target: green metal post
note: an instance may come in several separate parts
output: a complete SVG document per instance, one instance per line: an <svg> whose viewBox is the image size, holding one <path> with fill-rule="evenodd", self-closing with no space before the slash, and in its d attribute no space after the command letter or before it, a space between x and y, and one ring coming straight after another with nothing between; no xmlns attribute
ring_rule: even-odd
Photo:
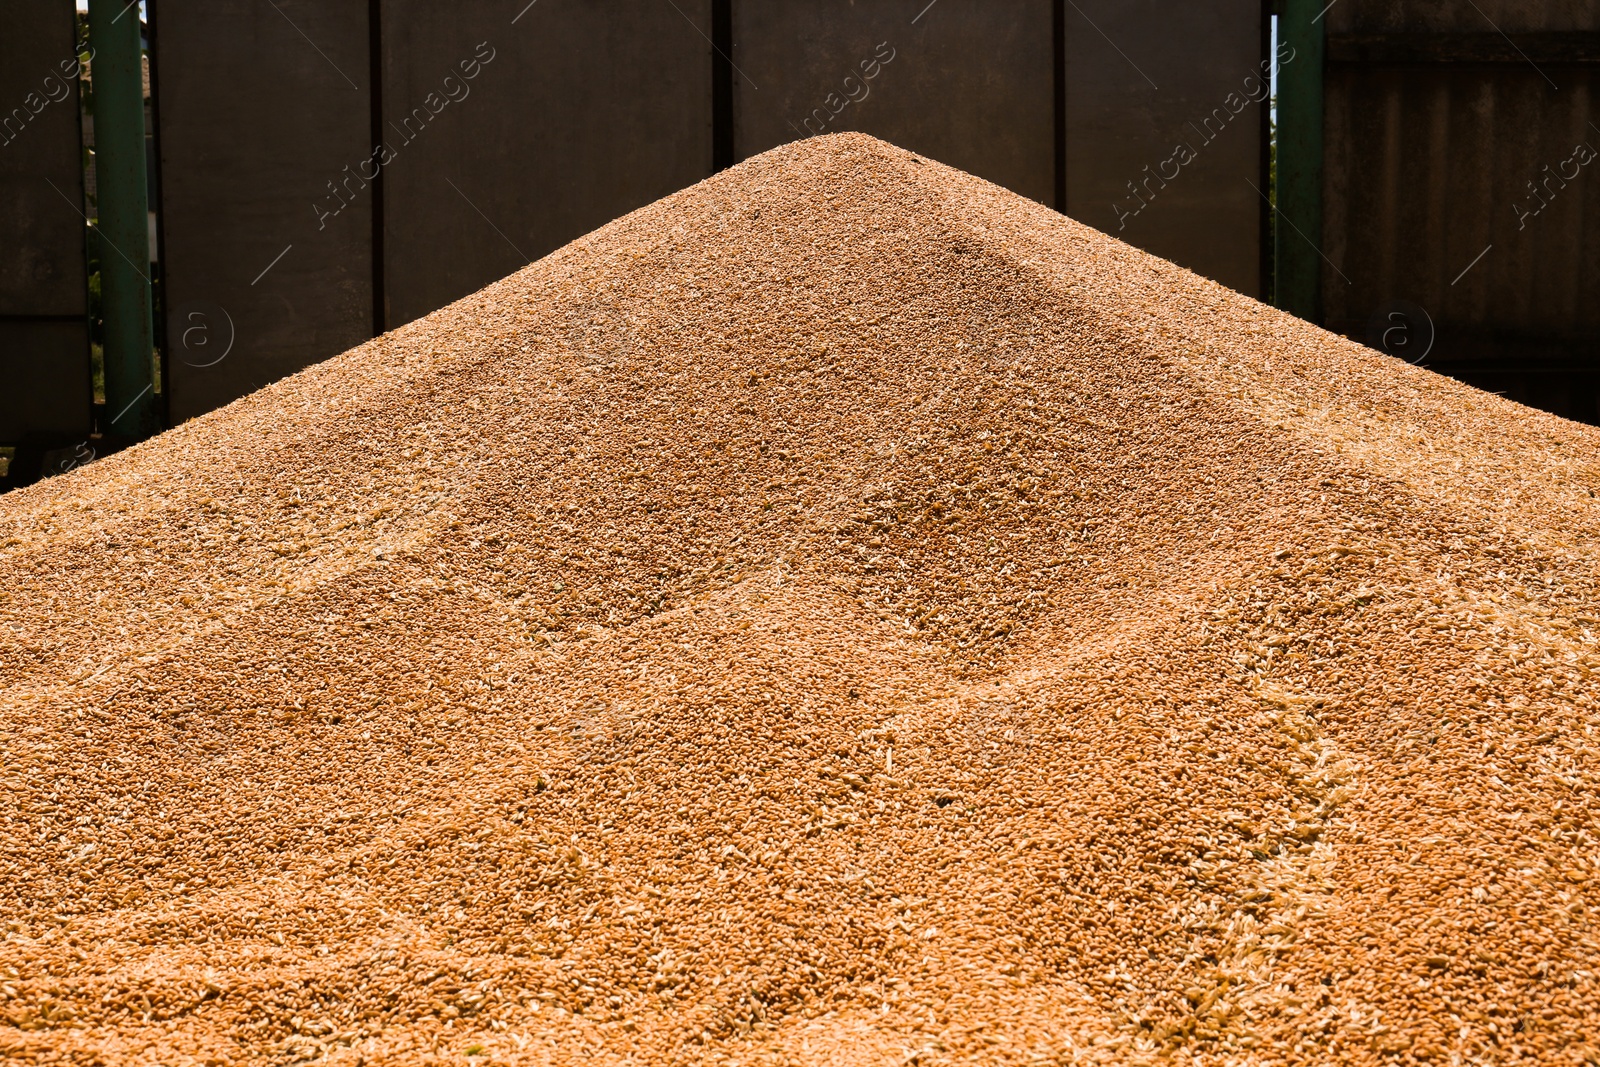
<svg viewBox="0 0 1600 1067"><path fill-rule="evenodd" d="M109 433L119 438L140 439L157 430L152 355L153 334L148 227L148 203L139 10L137 0L89 0L89 21L94 97L94 132L104 343L105 391Z"/></svg>
<svg viewBox="0 0 1600 1067"><path fill-rule="evenodd" d="M1276 296L1278 306L1309 321L1321 321L1323 145L1323 92L1326 0L1283 0L1279 29L1277 124L1277 171L1275 244Z"/></svg>

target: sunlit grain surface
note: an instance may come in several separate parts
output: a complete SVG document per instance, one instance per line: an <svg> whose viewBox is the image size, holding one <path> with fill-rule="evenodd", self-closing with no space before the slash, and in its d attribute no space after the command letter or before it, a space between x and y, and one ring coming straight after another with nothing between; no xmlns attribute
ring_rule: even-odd
<svg viewBox="0 0 1600 1067"><path fill-rule="evenodd" d="M1382 1063L1585 1062L1597 1056L1595 635L1600 434L1466 388L1325 334L991 186L866 137L844 134L779 149L625 218L466 300L123 454L0 500L0 1050L7 1063Z"/></svg>

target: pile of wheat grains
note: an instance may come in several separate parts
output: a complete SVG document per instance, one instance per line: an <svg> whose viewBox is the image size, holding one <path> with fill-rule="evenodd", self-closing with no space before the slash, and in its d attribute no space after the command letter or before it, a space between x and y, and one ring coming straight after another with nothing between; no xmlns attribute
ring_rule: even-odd
<svg viewBox="0 0 1600 1067"><path fill-rule="evenodd" d="M1373 1063L1596 1062L1600 996L1595 668L1600 433L1483 394L1331 336L966 175L857 134L784 146L618 221L459 303L122 454L0 500L0 1057L11 1063Z"/></svg>

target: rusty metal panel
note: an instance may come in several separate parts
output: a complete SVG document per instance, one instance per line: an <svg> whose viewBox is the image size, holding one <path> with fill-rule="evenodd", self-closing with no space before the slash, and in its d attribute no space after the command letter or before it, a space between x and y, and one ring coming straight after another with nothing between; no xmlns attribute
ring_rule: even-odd
<svg viewBox="0 0 1600 1067"><path fill-rule="evenodd" d="M415 0L384 0L382 7L384 143L391 157L383 168L384 266L388 327L400 325L466 295L620 215L709 176L712 167L711 0L566 0L526 5L481 0L443 5Z"/></svg>
<svg viewBox="0 0 1600 1067"><path fill-rule="evenodd" d="M1417 335L1406 354L1433 368L1569 417L1597 422L1600 366L1600 306L1592 298L1600 279L1600 132L1592 106L1599 69L1569 46L1582 38L1536 35L1600 30L1600 2L1455 4L1346 0L1331 10L1325 117L1324 250L1332 266L1322 276L1327 326L1382 348L1387 329L1398 324L1397 341ZM1502 32L1518 36L1519 48L1507 56Z"/></svg>
<svg viewBox="0 0 1600 1067"><path fill-rule="evenodd" d="M90 425L89 357L83 177L74 16L71 4L23 4L8 12L5 35L0 35L0 443L16 443L26 438L61 439L88 433Z"/></svg>
<svg viewBox="0 0 1600 1067"><path fill-rule="evenodd" d="M369 153L370 113L367 3L359 0L159 0L160 136L167 314L169 417L175 423L213 409L372 336L372 200L348 175ZM337 188L339 211L323 206Z"/></svg>
<svg viewBox="0 0 1600 1067"><path fill-rule="evenodd" d="M734 134L736 157L742 159L803 136L852 130L863 131L988 179L1038 201L1054 205L1055 180L1053 15L1050 0L1016 0L1002 5L976 0L941 0L936 4L909 4L887 0L733 0Z"/></svg>
<svg viewBox="0 0 1600 1067"><path fill-rule="evenodd" d="M1259 0L1221 0L1206 4L1175 4L1167 0L1074 0L1065 13L1066 62L1067 210L1074 218L1245 293L1260 296L1263 201L1261 108L1268 92L1262 69L1262 5Z"/></svg>

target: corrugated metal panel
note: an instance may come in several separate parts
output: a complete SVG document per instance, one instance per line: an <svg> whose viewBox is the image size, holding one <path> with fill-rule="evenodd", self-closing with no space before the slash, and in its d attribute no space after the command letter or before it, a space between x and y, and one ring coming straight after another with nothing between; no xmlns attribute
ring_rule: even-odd
<svg viewBox="0 0 1600 1067"><path fill-rule="evenodd" d="M1566 416L1597 422L1600 304L1590 297L1600 280L1600 111L1593 102L1600 66L1583 61L1582 38L1554 34L1600 30L1600 3L1478 2L1477 7L1453 3L1344 0L1330 11L1325 129L1326 151L1324 249L1333 266L1322 273L1325 315L1329 327L1370 343L1389 321L1384 312L1412 303L1426 312L1437 334L1426 365Z"/></svg>

